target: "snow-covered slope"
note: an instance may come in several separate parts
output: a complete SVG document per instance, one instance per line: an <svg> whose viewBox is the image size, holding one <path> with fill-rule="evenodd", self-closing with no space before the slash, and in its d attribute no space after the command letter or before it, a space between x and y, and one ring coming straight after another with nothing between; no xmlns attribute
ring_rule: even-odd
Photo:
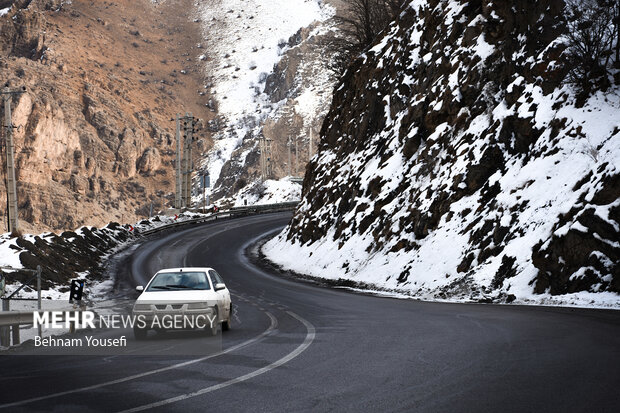
<svg viewBox="0 0 620 413"><path fill-rule="evenodd" d="M37 235L28 234L18 237L13 237L8 233L0 234L0 270L7 273L7 293L14 291L24 282L31 278L33 274L20 271L20 269L36 269L37 265L42 266L42 289L44 298L57 299L68 291L70 280L77 277L88 280L89 288L97 285L102 288L111 285L111 280L105 278L105 259L139 240L141 232L171 224L205 216L200 214L186 212L175 217L159 215L133 225L112 223L102 228L84 226L74 231L67 231L57 234L50 232ZM21 290L19 297L32 297L35 293L30 289Z"/></svg>
<svg viewBox="0 0 620 413"><path fill-rule="evenodd" d="M213 184L217 182L224 164L231 159L234 150L240 147L245 138L255 143L240 156L243 162L250 151L256 151L257 138L261 131L262 122L279 107L279 103L273 101L265 89L267 78L290 45L288 40L302 29L314 22L326 19L334 12L320 0L219 0L214 2L204 2L199 5L199 14L203 24L205 54L199 58L205 60L205 72L210 78L209 86L216 99L211 103L212 109L218 113L218 119L210 124L211 128L218 131L214 138L215 144L202 166L209 171Z"/></svg>
<svg viewBox="0 0 620 413"><path fill-rule="evenodd" d="M270 179L263 181L257 181L244 187L231 198L233 207L248 205L259 205L299 201L301 197L301 185L297 182L292 182L290 177L286 177L279 180Z"/></svg>
<svg viewBox="0 0 620 413"><path fill-rule="evenodd" d="M371 49L352 64L337 87L329 114L322 127L319 154L312 160L304 181L303 199L291 224L262 249L269 259L286 268L318 277L350 280L419 297L461 300L488 300L610 306L620 307L620 102L618 86L592 95L583 106L577 104L574 91L563 83L568 69L563 59L565 25L561 1L530 2L418 0L409 2L400 18Z"/></svg>

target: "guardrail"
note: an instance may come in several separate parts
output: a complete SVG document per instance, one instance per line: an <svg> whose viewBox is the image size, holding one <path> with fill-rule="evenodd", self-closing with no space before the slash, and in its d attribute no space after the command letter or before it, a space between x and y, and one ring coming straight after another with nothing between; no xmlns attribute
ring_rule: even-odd
<svg viewBox="0 0 620 413"><path fill-rule="evenodd" d="M6 311L0 312L0 328L1 332L0 337L0 346L5 347L9 347L12 339L13 345L17 345L21 343L20 332L20 325L34 325L34 314L38 312L42 312L42 310L35 310L33 311ZM65 322L64 313L54 321L61 323ZM38 335L42 337L41 327L39 324L38 329ZM73 325L70 331L74 331Z"/></svg>
<svg viewBox="0 0 620 413"><path fill-rule="evenodd" d="M0 313L0 326L7 326L23 324L33 324L33 313L36 311L4 311Z"/></svg>
<svg viewBox="0 0 620 413"><path fill-rule="evenodd" d="M11 337L14 344L20 344L20 331L19 326L25 324L33 324L33 311L4 311L0 313L0 346L7 347L10 345Z"/></svg>
<svg viewBox="0 0 620 413"><path fill-rule="evenodd" d="M162 226L148 230L137 232L141 235L148 235L169 229L187 225L215 221L219 218L232 218L266 213L290 211L294 210L298 203L297 201L282 203L234 207L225 211L219 212L206 216L198 218L186 220Z"/></svg>

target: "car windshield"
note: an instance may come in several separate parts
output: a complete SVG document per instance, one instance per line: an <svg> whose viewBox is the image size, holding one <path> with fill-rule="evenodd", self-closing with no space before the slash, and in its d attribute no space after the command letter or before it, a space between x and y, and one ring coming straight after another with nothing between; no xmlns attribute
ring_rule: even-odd
<svg viewBox="0 0 620 413"><path fill-rule="evenodd" d="M205 272L165 272L157 274L149 285L147 291L185 290L208 290L211 288Z"/></svg>

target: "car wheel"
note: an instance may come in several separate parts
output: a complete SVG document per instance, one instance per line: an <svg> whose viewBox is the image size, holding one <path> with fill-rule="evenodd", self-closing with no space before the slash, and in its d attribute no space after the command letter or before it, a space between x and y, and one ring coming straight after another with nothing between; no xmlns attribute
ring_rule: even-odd
<svg viewBox="0 0 620 413"><path fill-rule="evenodd" d="M134 336L136 340L142 340L146 339L148 330L136 327L135 326L133 330L134 332Z"/></svg>
<svg viewBox="0 0 620 413"><path fill-rule="evenodd" d="M218 332L219 322L219 318L217 310L217 307L214 307L214 320L207 328L211 336L216 336Z"/></svg>
<svg viewBox="0 0 620 413"><path fill-rule="evenodd" d="M228 317L227 320L222 323L222 329L223 331L227 331L231 329L232 315L232 304L231 304Z"/></svg>

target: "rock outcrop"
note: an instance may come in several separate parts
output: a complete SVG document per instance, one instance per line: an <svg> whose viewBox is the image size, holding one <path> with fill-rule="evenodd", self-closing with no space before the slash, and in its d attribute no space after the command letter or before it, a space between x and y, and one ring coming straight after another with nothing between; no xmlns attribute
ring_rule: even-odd
<svg viewBox="0 0 620 413"><path fill-rule="evenodd" d="M427 1L407 2L399 20L389 27L380 39L350 66L336 88L330 110L322 126L319 152L306 169L302 202L289 227L266 246L267 255L286 267L326 278L344 278L421 296L521 300L536 299L534 293L546 296L579 292L619 292L620 188L618 184L620 157L619 87L594 94L582 106L576 102L574 91L563 82L569 69L564 62L564 28L563 1Z"/></svg>

